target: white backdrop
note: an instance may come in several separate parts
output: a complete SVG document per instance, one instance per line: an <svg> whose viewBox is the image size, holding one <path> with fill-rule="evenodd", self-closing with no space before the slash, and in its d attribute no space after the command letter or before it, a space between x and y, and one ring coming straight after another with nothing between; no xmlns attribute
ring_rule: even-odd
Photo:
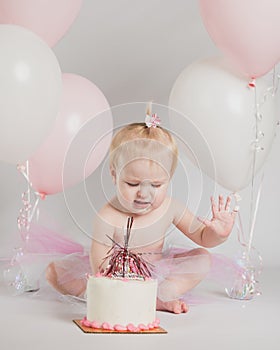
<svg viewBox="0 0 280 350"><path fill-rule="evenodd" d="M138 1L120 0L116 1L108 0L99 1L84 0L80 14L64 38L53 48L61 66L62 72L79 74L92 81L103 91L111 106L132 102L146 102L151 100L162 105L167 105L172 86L180 72L188 65L197 59L219 54L218 50L212 42L203 25L196 0L148 0ZM279 159L280 151L280 137L276 137L272 150L266 162L263 189L256 225L254 243L267 265L280 264L280 258L278 252L280 229L278 199L280 195L279 177L280 171ZM14 166L4 163L0 163L1 180L0 185L1 200L0 205L0 256L4 257L12 254L12 248L20 244L17 229L16 219L21 206L21 194L26 185ZM65 204L63 194L50 195L40 203L40 219L89 246L90 241L79 229L70 216ZM79 192L82 186L76 186L73 191L80 220L90 227L92 218L79 202ZM250 187L240 193L244 200L240 203L242 216L247 223L250 212ZM228 241L216 250L233 255L238 249L236 229ZM190 206L195 199L196 179L197 170L185 158L191 180L192 190ZM100 167L90 180L92 186L98 188L100 179ZM202 207L207 208L210 202L208 192L202 197ZM229 192L217 187L215 194L222 192L225 196ZM176 181L184 181L178 177ZM212 187L211 180L207 180Z"/></svg>

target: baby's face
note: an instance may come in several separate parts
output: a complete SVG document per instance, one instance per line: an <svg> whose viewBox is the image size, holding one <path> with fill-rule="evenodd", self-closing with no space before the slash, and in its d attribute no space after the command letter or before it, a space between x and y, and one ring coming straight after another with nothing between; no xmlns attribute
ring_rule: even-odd
<svg viewBox="0 0 280 350"><path fill-rule="evenodd" d="M163 202L166 196L170 179L169 172L158 163L145 159L138 159L130 162L125 166L121 170L116 176L115 180L117 187L117 195L119 203L128 211L137 214L145 214L159 207Z"/></svg>

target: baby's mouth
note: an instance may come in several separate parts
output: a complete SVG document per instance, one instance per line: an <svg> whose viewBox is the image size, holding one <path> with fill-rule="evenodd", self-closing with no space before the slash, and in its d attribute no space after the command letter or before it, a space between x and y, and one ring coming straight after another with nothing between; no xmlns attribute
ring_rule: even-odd
<svg viewBox="0 0 280 350"><path fill-rule="evenodd" d="M146 207L150 205L152 203L148 201L146 201L134 200L134 205L137 207Z"/></svg>

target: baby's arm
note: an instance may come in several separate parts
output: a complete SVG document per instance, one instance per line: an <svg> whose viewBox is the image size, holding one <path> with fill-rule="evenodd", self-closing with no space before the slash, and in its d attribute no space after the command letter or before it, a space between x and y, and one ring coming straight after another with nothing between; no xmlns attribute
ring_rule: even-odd
<svg viewBox="0 0 280 350"><path fill-rule="evenodd" d="M101 210L96 216L94 220L93 227L93 238L91 246L90 255L90 261L93 274L95 274L100 271L100 267L102 264L102 269L106 268L108 261L104 261L105 256L106 258L107 253L111 247L111 243L109 239L106 235L113 238L114 231L114 227L108 223L108 221L106 218L106 210Z"/></svg>
<svg viewBox="0 0 280 350"><path fill-rule="evenodd" d="M213 216L211 220L204 220L197 218L187 209L182 207L183 206L176 201L174 206L175 210L174 220L173 222L178 229L183 232L186 236L199 245L208 248L214 247L224 242L229 235L233 227L236 213L236 211L230 211L230 197L228 197L225 204L222 196L219 196L219 202L217 207L212 197L211 199L212 205L212 214Z"/></svg>
<svg viewBox="0 0 280 350"><path fill-rule="evenodd" d="M107 262L103 260L105 259L104 258L107 254L107 253L110 248L110 247L94 240L93 239L91 246L90 257L90 261L93 274L100 272L105 269L107 265L106 266ZM102 268L100 268L101 266L102 264Z"/></svg>

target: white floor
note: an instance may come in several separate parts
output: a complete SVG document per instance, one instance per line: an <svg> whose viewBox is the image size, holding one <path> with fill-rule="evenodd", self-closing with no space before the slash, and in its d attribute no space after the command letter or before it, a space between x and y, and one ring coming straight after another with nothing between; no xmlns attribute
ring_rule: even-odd
<svg viewBox="0 0 280 350"><path fill-rule="evenodd" d="M85 334L71 321L75 318L83 318L85 305L72 305L56 300L42 300L28 294L13 297L2 284L0 291L0 308L1 312L0 321L0 346L1 350L17 349L21 350L62 349L72 350L83 349L101 349L105 350L122 349L173 349L200 349L253 350L264 349L275 350L280 348L280 330L279 326L280 298L280 266L264 268L261 278L261 285L262 295L256 297L249 301L239 301L228 298L222 290L204 283L195 291L205 302L191 307L189 313L178 315L162 312L158 312L162 327L168 330L167 334L143 335L123 335Z"/></svg>

